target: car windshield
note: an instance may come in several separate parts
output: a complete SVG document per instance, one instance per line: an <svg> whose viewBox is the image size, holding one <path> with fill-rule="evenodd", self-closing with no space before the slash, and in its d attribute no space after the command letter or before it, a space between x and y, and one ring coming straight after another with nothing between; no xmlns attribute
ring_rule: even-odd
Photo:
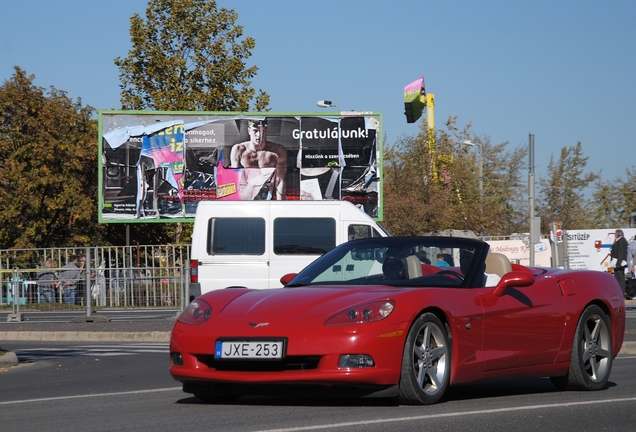
<svg viewBox="0 0 636 432"><path fill-rule="evenodd" d="M326 285L383 285L413 287L468 287L483 286L484 278L484 263L489 247L487 243L474 239L450 237L386 237L351 241L341 245L315 261L295 277L287 286Z"/></svg>

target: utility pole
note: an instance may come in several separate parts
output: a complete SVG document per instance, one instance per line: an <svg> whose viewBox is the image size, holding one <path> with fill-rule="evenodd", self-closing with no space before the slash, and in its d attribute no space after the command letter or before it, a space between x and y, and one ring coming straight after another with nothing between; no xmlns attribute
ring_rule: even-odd
<svg viewBox="0 0 636 432"><path fill-rule="evenodd" d="M529 215L528 219L529 225L529 235L530 239L529 246L530 247L529 264L532 268L535 264L535 237L537 237L535 230L535 204L534 185L535 181L534 166L534 134L529 134L529 168L528 183L529 205Z"/></svg>

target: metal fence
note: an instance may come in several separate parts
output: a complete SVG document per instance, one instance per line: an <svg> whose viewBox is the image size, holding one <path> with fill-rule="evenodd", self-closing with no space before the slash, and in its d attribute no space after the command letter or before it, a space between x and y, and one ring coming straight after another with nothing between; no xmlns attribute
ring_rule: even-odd
<svg viewBox="0 0 636 432"><path fill-rule="evenodd" d="M92 308L109 307L115 308L136 307L180 307L187 303L184 299L186 294L189 277L189 263L190 249L189 245L158 245L144 246L138 245L121 247L61 248L37 249L16 249L0 250L0 280L1 286L0 307L9 307L26 310L73 310L85 308L90 300ZM69 304L67 293L62 287L55 289L55 302L48 302L38 283L38 276L45 272L53 271L59 279L67 269L63 267L75 257L81 258L89 256L91 261L82 269L81 275L75 286L75 300ZM54 263L52 269L44 267L44 263L51 258Z"/></svg>

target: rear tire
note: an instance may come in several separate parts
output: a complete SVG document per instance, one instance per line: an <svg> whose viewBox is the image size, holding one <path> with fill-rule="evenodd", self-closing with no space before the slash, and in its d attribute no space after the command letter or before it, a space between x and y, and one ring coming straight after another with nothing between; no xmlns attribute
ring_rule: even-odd
<svg viewBox="0 0 636 432"><path fill-rule="evenodd" d="M422 405L436 403L442 398L449 384L451 359L451 348L448 335L441 321L433 313L424 313L417 318L410 329L407 337L403 354L401 375L399 387L399 399L401 403Z"/></svg>
<svg viewBox="0 0 636 432"><path fill-rule="evenodd" d="M613 350L610 320L600 307L593 305L586 308L582 314L577 325L573 344L569 371L567 375L560 377L551 377L551 380L556 387L562 390L599 390L605 386L609 378L613 361Z"/></svg>

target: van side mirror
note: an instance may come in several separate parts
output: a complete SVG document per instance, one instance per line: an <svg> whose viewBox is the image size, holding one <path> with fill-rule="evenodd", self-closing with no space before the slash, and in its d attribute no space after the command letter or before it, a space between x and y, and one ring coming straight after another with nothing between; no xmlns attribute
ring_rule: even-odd
<svg viewBox="0 0 636 432"><path fill-rule="evenodd" d="M534 284L535 279L534 275L528 272L522 271L513 271L503 275L503 276L497 285L493 290L493 294L498 297L502 296L507 288L512 287L526 287Z"/></svg>

